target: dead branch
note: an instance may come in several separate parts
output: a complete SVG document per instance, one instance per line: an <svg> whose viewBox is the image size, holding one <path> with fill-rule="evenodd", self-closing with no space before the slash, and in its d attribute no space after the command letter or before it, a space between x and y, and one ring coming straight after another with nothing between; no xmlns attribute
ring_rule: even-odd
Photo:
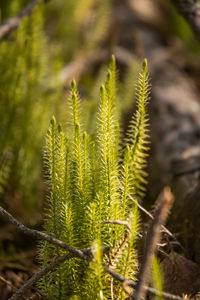
<svg viewBox="0 0 200 300"><path fill-rule="evenodd" d="M45 240L52 244L53 244L62 248L68 251L76 257L83 259L90 260L88 254L92 253L91 252L91 249L87 249L79 250L72 247L59 240L52 237L42 232L35 230L29 228L24 225L20 222L16 220L13 216L0 206L0 214L6 217L12 224L16 225L18 229L19 229L26 234L33 236L37 238Z"/></svg>
<svg viewBox="0 0 200 300"><path fill-rule="evenodd" d="M20 299L20 297L24 296L27 291L41 278L49 272L53 271L57 266L66 260L75 257L72 253L68 253L58 258L35 274L12 296L8 299L11 300L16 300ZM130 279L127 279L122 276L110 268L105 264L103 263L102 265L107 272L115 279L133 288L136 286L136 282ZM169 293L162 292L162 296L166 297L167 299L178 300L183 300L183 298L174 295ZM160 295L160 294L156 289L149 287L145 287L146 290L153 295Z"/></svg>
<svg viewBox="0 0 200 300"><path fill-rule="evenodd" d="M196 0L172 0L172 3L176 6L177 10L185 19L189 24L193 31L196 35L199 40L200 40L200 3Z"/></svg>
<svg viewBox="0 0 200 300"><path fill-rule="evenodd" d="M39 0L35 0L30 3L24 8L20 11L18 15L10 18L4 21L2 25L0 27L0 39L5 37L6 36L11 32L17 28L21 24L22 20L25 16L29 16L32 12L35 6L39 4L40 1ZM46 3L50 1L51 0L43 0L44 3Z"/></svg>
<svg viewBox="0 0 200 300"><path fill-rule="evenodd" d="M160 237L160 231L161 225L165 223L171 207L174 201L174 198L169 187L165 187L163 191L159 197L158 201L158 205L155 212L154 216L154 220L153 220L149 229L147 233L145 249L144 250L144 254L143 261L140 268L138 276L138 280L136 286L134 294L131 297L131 299L138 300L145 298L146 291L145 287L148 281L149 273L150 273L151 263L153 256L156 250L157 244L159 243Z"/></svg>
<svg viewBox="0 0 200 300"><path fill-rule="evenodd" d="M125 226L129 229L130 229L130 227L127 221L115 220L108 220L101 223L104 224L113 224Z"/></svg>
<svg viewBox="0 0 200 300"><path fill-rule="evenodd" d="M71 258L74 257L75 257L75 255L71 253L68 253L64 255L54 260L54 261L50 263L35 274L27 281L22 285L20 289L18 289L16 293L9 298L9 300L17 300L24 296L27 291L41 278L49 272L53 271L57 266L66 260Z"/></svg>
<svg viewBox="0 0 200 300"><path fill-rule="evenodd" d="M135 203L137 202L137 204L138 208L152 220L154 219L153 215L148 211L140 204L129 194L127 192L127 195L131 201ZM161 227L162 231L166 233L168 235L175 241L177 245L179 245L182 250L184 251L184 249L182 245L181 244L171 232L163 225L161 225ZM118 179L120 189L123 191L123 188L119 180Z"/></svg>
<svg viewBox="0 0 200 300"><path fill-rule="evenodd" d="M1 281L10 287L11 289L16 290L18 289L9 281L4 278L5 277L0 276L0 281Z"/></svg>
<svg viewBox="0 0 200 300"><path fill-rule="evenodd" d="M70 252L58 258L47 266L42 269L31 277L9 300L14 300L18 299L24 295L27 291L30 288L41 278L46 274L51 271L57 266L66 260L71 258L76 257L90 261L92 258L91 254L93 249L86 249L78 250L72 247L67 245L63 242L36 230L33 230L25 226L20 222L16 220L13 216L0 206L0 214L6 217L12 224L16 225L18 229L19 229L26 234L34 236L40 239L45 240L66 250ZM122 282L129 282L129 285L135 287L136 283L134 281L123 278L122 276L111 269L103 263L102 265L107 272L116 279ZM163 293L163 297L164 296L169 299L181 300L183 299L167 293ZM145 287L146 290L155 295L160 293L154 289L147 287ZM105 251L108 250L105 246Z"/></svg>
<svg viewBox="0 0 200 300"><path fill-rule="evenodd" d="M113 224L127 227L128 230L130 230L130 227L127 221L115 220L108 220L101 223L104 224ZM142 237L142 234L141 234L137 232L138 236L141 237Z"/></svg>
<svg viewBox="0 0 200 300"><path fill-rule="evenodd" d="M131 279L127 279L123 277L123 276L116 272L112 269L107 266L108 265L103 264L104 269L115 279L123 283L123 287L128 294L127 287L135 288L136 286L136 281L135 281ZM153 288L146 286L145 285L145 290L151 294L155 296L156 294L157 296L161 295L167 299L176 300L184 300L184 299L176 295L170 294L171 293L162 292L160 295L160 292Z"/></svg>

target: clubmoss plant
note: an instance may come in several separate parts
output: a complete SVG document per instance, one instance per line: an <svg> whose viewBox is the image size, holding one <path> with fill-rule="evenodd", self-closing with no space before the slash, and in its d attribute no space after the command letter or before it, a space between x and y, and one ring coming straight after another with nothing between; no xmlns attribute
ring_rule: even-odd
<svg viewBox="0 0 200 300"><path fill-rule="evenodd" d="M119 112L116 101L115 59L112 57L105 84L100 87L100 99L97 117L95 134L90 134L84 131L84 116L82 112L82 104L80 100L75 81L72 82L72 89L69 101L69 116L67 134L62 129L53 116L47 135L45 155L45 160L50 192L45 227L46 232L56 238L60 239L74 247L79 248L93 247L94 251L94 259L91 263L73 258L57 268L56 272L43 278L40 283L40 287L49 299L57 299L62 300L71 298L78 299L111 299L112 292L116 299L125 299L126 297L119 284L115 282L107 275L102 267L102 260L125 277L135 278L138 268L136 242L139 230L139 216L137 205L130 201L129 195L133 196L135 200L140 201L145 189L146 179L146 174L145 170L148 147L148 118L147 105L149 100L150 88L146 60L144 60L137 87L137 110L131 121L126 138L126 144L124 149L120 144ZM42 266L46 265L53 259L61 255L63 251L43 241L40 248L40 258ZM102 254L102 246L108 246L110 250L107 254Z"/></svg>
<svg viewBox="0 0 200 300"><path fill-rule="evenodd" d="M44 19L43 14L43 7L42 3L34 8L32 15L28 18L24 18L22 23L18 29L12 33L12 38L6 39L0 41L0 100L1 104L0 115L0 125L1 129L0 136L0 195L7 193L20 195L19 198L27 209L36 208L36 195L39 189L37 188L40 176L40 154L42 141L48 122L53 110L53 96L47 91L55 87L48 82L52 71L47 49L47 41L43 26Z"/></svg>

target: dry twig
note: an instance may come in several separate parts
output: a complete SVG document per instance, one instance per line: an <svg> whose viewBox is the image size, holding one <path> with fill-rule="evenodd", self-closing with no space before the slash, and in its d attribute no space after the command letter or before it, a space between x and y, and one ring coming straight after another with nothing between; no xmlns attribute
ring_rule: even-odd
<svg viewBox="0 0 200 300"><path fill-rule="evenodd" d="M154 220L154 218L152 214L148 211L140 204L139 204L128 192L127 195L131 201L135 203L137 202L137 204L138 208L152 220ZM184 252L184 249L180 242L176 239L176 237L163 225L161 225L161 228L163 232L164 232L174 240L176 244L180 246L180 247ZM118 179L120 189L123 191L123 188L120 181Z"/></svg>
<svg viewBox="0 0 200 300"><path fill-rule="evenodd" d="M0 281L1 281L10 287L11 289L16 290L18 289L9 281L4 278L5 277L0 276Z"/></svg>
<svg viewBox="0 0 200 300"><path fill-rule="evenodd" d="M9 300L16 300L20 299L20 297L24 296L27 291L41 278L49 272L53 271L57 266L66 260L71 258L74 257L72 253L68 253L58 258L35 274L11 297L10 296ZM136 282L132 280L128 279L125 278L104 264L102 264L105 270L115 279L121 282L125 285L129 286L133 288L136 286ZM169 293L162 292L162 296L163 296L168 299L177 300L184 300L180 297ZM156 289L149 287L145 287L146 290L153 295L160 295L160 294Z"/></svg>
<svg viewBox="0 0 200 300"><path fill-rule="evenodd" d="M123 277L123 276L116 272L112 269L107 266L108 265L103 264L103 266L108 273L115 279L123 283L123 287L127 293L127 287L135 288L136 286L136 281L135 281L131 279L127 279ZM162 292L161 295L167 299L176 300L183 300L183 298L179 297L179 296L164 292ZM145 285L145 290L151 294L155 296L156 295L160 295L160 292L153 288L146 286Z"/></svg>
<svg viewBox="0 0 200 300"><path fill-rule="evenodd" d="M91 249L87 249L79 250L72 247L59 240L52 237L42 232L35 230L29 228L25 226L20 222L16 220L13 216L0 206L0 214L6 217L12 224L16 225L18 229L27 234L35 237L41 239L48 241L50 243L60 247L68 251L76 257L83 259L90 260L88 254L92 253L91 252Z"/></svg>
<svg viewBox="0 0 200 300"><path fill-rule="evenodd" d="M101 223L104 224L112 224L126 226L130 231L130 227L127 221L115 220L108 220Z"/></svg>
<svg viewBox="0 0 200 300"><path fill-rule="evenodd" d="M155 212L154 216L154 220L153 220L149 229L147 233L145 249L144 250L144 254L143 261L140 268L137 282L134 294L131 297L131 299L138 300L145 298L146 291L145 287L148 281L149 273L150 273L151 263L153 256L156 250L157 244L159 243L160 237L160 231L161 225L165 223L171 207L174 201L174 198L169 187L165 187L163 191L159 197L158 201L158 205Z"/></svg>
<svg viewBox="0 0 200 300"><path fill-rule="evenodd" d="M17 300L24 296L27 291L41 278L49 272L51 272L60 264L66 260L67 260L74 257L72 253L68 253L58 258L35 274L23 285L22 286L9 300ZM123 283L123 287L128 286L135 288L136 284L136 282L130 279L127 279L122 276L110 268L105 264L101 264L107 272L115 279ZM168 299L177 300L184 300L180 297L169 293L162 292L162 296L163 296ZM146 290L153 295L160 295L159 293L156 289L149 287L145 286Z"/></svg>
<svg viewBox="0 0 200 300"><path fill-rule="evenodd" d="M20 11L18 15L10 18L4 21L2 25L0 27L0 39L5 37L6 36L11 32L14 30L21 24L22 20L25 16L29 16L32 12L35 6L38 5L40 1L39 0L35 0L30 3L24 8ZM43 0L44 4L45 3L49 2L49 0Z"/></svg>
<svg viewBox="0 0 200 300"><path fill-rule="evenodd" d="M78 250L72 247L67 245L61 241L54 238L36 230L33 230L28 228L18 221L10 214L4 209L0 205L0 214L4 216L12 223L18 227L22 231L26 234L28 234L47 241L64 249L70 252L58 258L47 266L42 269L32 276L9 300L16 300L26 293L26 291L30 288L41 278L46 274L51 271L57 266L66 260L71 258L76 257L90 261L92 259L91 254L93 249L86 249ZM129 286L135 287L136 283L132 280L127 279L122 276L114 271L103 263L102 265L104 268L112 277L121 282L125 282L129 284ZM162 293L166 298L171 299L178 300L182 300L182 298L166 293ZM149 287L145 287L146 290L154 295L158 295L159 293L158 291Z"/></svg>
<svg viewBox="0 0 200 300"><path fill-rule="evenodd" d="M57 266L66 260L71 258L74 257L75 257L72 253L68 253L56 259L52 262L43 268L35 274L27 281L22 285L20 289L18 289L16 293L8 299L11 300L17 300L24 296L27 291L41 278L49 272L54 270Z"/></svg>

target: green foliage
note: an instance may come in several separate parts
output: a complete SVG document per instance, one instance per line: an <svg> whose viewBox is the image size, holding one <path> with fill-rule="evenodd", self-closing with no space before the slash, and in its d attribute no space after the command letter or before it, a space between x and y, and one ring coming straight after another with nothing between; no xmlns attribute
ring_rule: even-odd
<svg viewBox="0 0 200 300"><path fill-rule="evenodd" d="M149 101L150 87L148 75L147 70L147 61L144 59L142 72L139 77L138 85L136 89L137 105L137 110L132 119L129 128L126 140L130 145L130 154L127 160L128 168L130 168L130 174L129 182L133 183L130 189L130 193L134 198L136 196L140 198L143 196L145 189L144 185L147 183L146 179L147 173L143 170L146 166L146 157L148 156L147 151L149 150L148 143L149 145L148 136L149 128L148 120L148 113L146 107Z"/></svg>
<svg viewBox="0 0 200 300"><path fill-rule="evenodd" d="M149 87L146 60L144 61L137 88L137 110L131 122L128 134L126 147L123 151L119 142L120 134L118 100L116 103L116 70L114 57L112 57L105 83L100 89L100 100L97 114L95 132L91 134L84 131L84 117L82 109L83 105L79 98L75 81L72 82L72 89L68 107L68 124L67 133L64 132L53 116L47 135L45 155L45 164L50 189L45 226L45 232L77 248L83 248L92 247L95 256L91 263L74 259L67 261L57 268L56 272L43 278L40 283L40 287L49 299L56 299L63 300L67 297L74 299L111 299L111 286L116 297L125 300L126 296L119 284L112 281L110 277L105 275L102 265L103 261L126 277L135 278L138 268L136 244L139 228L139 217L137 205L129 201L129 194L134 195L136 200L140 200L146 181L144 169L146 165L148 130L148 119L147 106L149 98ZM42 266L47 265L52 259L61 255L63 251L52 245L44 242L40 245L40 258ZM102 253L102 246L109 246L110 250L106 255ZM126 222L127 226L122 225Z"/></svg>
<svg viewBox="0 0 200 300"><path fill-rule="evenodd" d="M47 47L47 41L43 29L43 9L42 5L37 5L29 19L24 19L19 29L13 33L12 38L5 40L0 43L0 80L0 99L1 103L0 118L1 129L0 138L0 156L5 163L4 157L6 157L6 165L3 163L0 173L4 173L3 186L13 194L18 193L23 200L25 205L30 208L36 204L35 201L40 170L40 155L42 140L46 126L53 109L52 94L48 92L48 88L53 88L47 81L51 73ZM9 185L8 187L5 178L9 179Z"/></svg>
<svg viewBox="0 0 200 300"><path fill-rule="evenodd" d="M160 292L160 295L159 295L154 299L158 300L162 300L164 299L162 295L161 294L163 290L163 276L162 272L158 258L154 256L153 259L152 267L152 271L153 285L158 292Z"/></svg>
<svg viewBox="0 0 200 300"><path fill-rule="evenodd" d="M115 82L117 92L116 95L115 103L117 107L119 123L124 123L125 119L127 119L127 114L133 110L135 106L136 98L136 90L135 88L140 67L139 62L134 58L130 64L127 68L123 77L122 82L118 80L118 76L116 76L116 84ZM87 91L87 96L83 103L82 107L84 118L84 130L91 134L94 134L96 126L95 123L96 117L98 110L98 103L99 87L101 83L105 81L107 71L107 67L104 63L100 69L98 73L95 77L90 74L84 74L84 78L82 78L81 83Z"/></svg>
<svg viewBox="0 0 200 300"><path fill-rule="evenodd" d="M107 33L108 33L108 29L111 21L111 8L112 0L98 0L96 4L95 18L94 19L91 25L89 26L85 41L86 46L85 46L88 51L89 51L93 50L99 46L104 39ZM84 7L85 5L85 0L84 1Z"/></svg>
<svg viewBox="0 0 200 300"><path fill-rule="evenodd" d="M96 299L100 300L105 299L105 295L104 291L106 283L105 279L104 272L102 265L102 250L101 245L102 247L100 240L96 240L93 244L93 255L94 259L90 264L86 272L85 278L86 278L85 282L82 287L80 291L81 299Z"/></svg>
<svg viewBox="0 0 200 300"><path fill-rule="evenodd" d="M44 4L42 0L30 16L24 18L20 27L9 35L9 38L0 42L0 99L1 103L0 118L1 131L0 136L0 194L3 198L7 192L11 196L16 195L23 207L35 208L41 186L39 182L41 173L41 159L42 139L50 117L53 113L60 117L63 106L61 92L57 78L58 64L62 65L61 61L67 61L79 51L80 45L85 55L99 46L107 31L110 20L111 0L96 1L92 0L71 0L67 1L55 0ZM28 4L28 0L10 1L3 0L0 5L1 17L3 21L7 18L12 17ZM46 32L51 39L51 44L47 39ZM43 6L45 6L45 21L43 14ZM59 99L54 95L59 93ZM54 107L55 98L57 102ZM82 131L84 126L81 123ZM86 144L91 142L87 140Z"/></svg>
<svg viewBox="0 0 200 300"><path fill-rule="evenodd" d="M112 0L70 0L66 1L60 0L51 1L48 5L48 15L50 20L54 19L54 22L47 22L47 28L49 33L52 38L64 42L56 45L52 50L58 53L62 53L66 61L73 57L80 49L86 54L100 46L107 33L111 18L110 17Z"/></svg>
<svg viewBox="0 0 200 300"><path fill-rule="evenodd" d="M3 155L1 158L0 167L0 195L1 197L4 192L5 187L6 187L10 172L11 165L12 161L11 153L7 153L7 155Z"/></svg>

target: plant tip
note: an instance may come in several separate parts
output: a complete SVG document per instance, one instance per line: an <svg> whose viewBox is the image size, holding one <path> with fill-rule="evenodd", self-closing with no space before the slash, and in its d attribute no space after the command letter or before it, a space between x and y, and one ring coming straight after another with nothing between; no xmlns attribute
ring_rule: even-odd
<svg viewBox="0 0 200 300"><path fill-rule="evenodd" d="M100 86L100 92L101 94L104 93L105 88L103 84Z"/></svg>
<svg viewBox="0 0 200 300"><path fill-rule="evenodd" d="M115 56L114 53L111 57L111 62L115 64Z"/></svg>
<svg viewBox="0 0 200 300"><path fill-rule="evenodd" d="M76 82L73 78L71 85L72 89L75 89L76 87Z"/></svg>
<svg viewBox="0 0 200 300"><path fill-rule="evenodd" d="M50 125L55 125L56 124L56 120L54 116L53 116L50 122L52 124Z"/></svg>
<svg viewBox="0 0 200 300"><path fill-rule="evenodd" d="M147 69L147 59L145 58L143 62L142 69L143 67L143 71L146 71Z"/></svg>
<svg viewBox="0 0 200 300"><path fill-rule="evenodd" d="M111 71L109 70L107 74L107 80L109 81L112 75L111 76Z"/></svg>

